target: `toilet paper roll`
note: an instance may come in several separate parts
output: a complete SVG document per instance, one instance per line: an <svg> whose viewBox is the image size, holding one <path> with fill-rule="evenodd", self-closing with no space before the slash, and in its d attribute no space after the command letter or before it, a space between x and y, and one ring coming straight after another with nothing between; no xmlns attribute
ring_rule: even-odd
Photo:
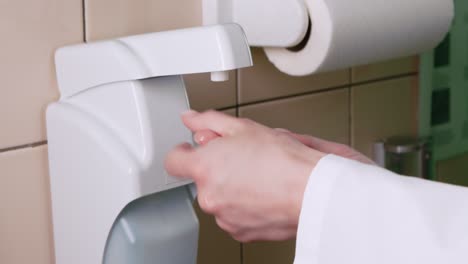
<svg viewBox="0 0 468 264"><path fill-rule="evenodd" d="M399 57L413 55L434 48L444 37L449 30L454 13L454 8L452 0L305 0L311 20L311 29L306 45L298 51L280 48L266 48L265 52L270 61L279 69L288 74L298 76L327 71Z"/></svg>

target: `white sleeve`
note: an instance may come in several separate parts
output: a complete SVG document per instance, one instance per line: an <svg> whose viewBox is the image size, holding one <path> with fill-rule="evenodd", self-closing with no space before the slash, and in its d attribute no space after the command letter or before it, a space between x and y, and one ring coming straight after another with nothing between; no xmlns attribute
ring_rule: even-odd
<svg viewBox="0 0 468 264"><path fill-rule="evenodd" d="M321 160L311 174L304 196L297 237L295 264L443 264L468 264L468 188L447 185L399 175L380 168L332 155L328 155Z"/></svg>

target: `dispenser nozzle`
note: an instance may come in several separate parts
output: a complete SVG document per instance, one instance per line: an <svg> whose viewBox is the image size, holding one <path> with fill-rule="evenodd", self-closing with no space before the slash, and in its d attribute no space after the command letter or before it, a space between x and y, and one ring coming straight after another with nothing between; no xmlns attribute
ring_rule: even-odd
<svg viewBox="0 0 468 264"><path fill-rule="evenodd" d="M221 82L228 81L229 79L229 71L218 71L214 72L211 72L211 81L214 82Z"/></svg>

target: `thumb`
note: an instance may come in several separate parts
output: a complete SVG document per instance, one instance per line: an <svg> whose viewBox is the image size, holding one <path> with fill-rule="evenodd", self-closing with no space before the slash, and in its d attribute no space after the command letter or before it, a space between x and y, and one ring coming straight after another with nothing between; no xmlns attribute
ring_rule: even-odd
<svg viewBox="0 0 468 264"><path fill-rule="evenodd" d="M168 153L164 163L167 173L173 176L181 178L189 178L189 179L194 177L193 173L193 169L195 162L194 163L195 150L189 143L184 143L177 146Z"/></svg>

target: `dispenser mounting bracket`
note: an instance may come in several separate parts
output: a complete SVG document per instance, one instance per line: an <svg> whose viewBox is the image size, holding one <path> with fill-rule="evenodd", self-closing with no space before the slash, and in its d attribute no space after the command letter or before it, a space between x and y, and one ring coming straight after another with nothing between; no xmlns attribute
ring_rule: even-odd
<svg viewBox="0 0 468 264"><path fill-rule="evenodd" d="M227 23L236 23L242 26L246 34L250 46L267 47L279 47L283 48L296 46L302 41L306 34L309 24L309 16L305 4L302 0L203 0L203 21L204 25L220 24Z"/></svg>

